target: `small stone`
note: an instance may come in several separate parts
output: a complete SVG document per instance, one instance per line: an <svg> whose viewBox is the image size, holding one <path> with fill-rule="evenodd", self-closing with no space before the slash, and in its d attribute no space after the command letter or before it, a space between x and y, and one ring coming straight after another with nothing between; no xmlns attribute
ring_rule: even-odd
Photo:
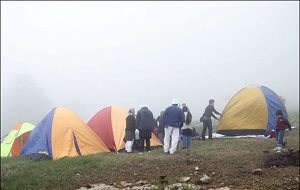
<svg viewBox="0 0 300 190"><path fill-rule="evenodd" d="M210 179L209 178L205 173L202 178L199 180L204 184L208 184Z"/></svg>
<svg viewBox="0 0 300 190"><path fill-rule="evenodd" d="M195 167L195 171L199 171L199 167Z"/></svg>
<svg viewBox="0 0 300 190"><path fill-rule="evenodd" d="M180 180L182 182L186 182L190 181L191 177L181 177Z"/></svg>
<svg viewBox="0 0 300 190"><path fill-rule="evenodd" d="M262 173L261 169L259 168L252 170L252 173L255 175L261 175Z"/></svg>
<svg viewBox="0 0 300 190"><path fill-rule="evenodd" d="M140 181L136 182L136 185L143 185L147 183L146 181Z"/></svg>

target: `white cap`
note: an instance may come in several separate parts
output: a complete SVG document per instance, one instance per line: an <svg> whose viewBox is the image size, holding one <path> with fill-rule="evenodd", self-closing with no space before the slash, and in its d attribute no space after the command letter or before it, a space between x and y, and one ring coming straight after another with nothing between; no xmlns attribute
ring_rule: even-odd
<svg viewBox="0 0 300 190"><path fill-rule="evenodd" d="M145 107L149 107L144 103L142 105L141 103L141 108Z"/></svg>
<svg viewBox="0 0 300 190"><path fill-rule="evenodd" d="M172 102L172 104L179 104L178 99L173 99Z"/></svg>

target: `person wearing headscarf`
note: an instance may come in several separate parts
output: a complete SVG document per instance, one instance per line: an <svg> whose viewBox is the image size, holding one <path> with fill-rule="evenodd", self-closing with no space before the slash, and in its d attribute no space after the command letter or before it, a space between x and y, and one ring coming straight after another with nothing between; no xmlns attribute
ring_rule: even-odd
<svg viewBox="0 0 300 190"><path fill-rule="evenodd" d="M146 150L149 152L151 152L150 147L150 140L153 129L153 116L152 112L148 109L147 105L143 103L141 106L141 109L137 112L136 119L136 123L135 125L138 130L139 130L140 144L139 150L139 154L143 154L144 150L144 143L146 140Z"/></svg>
<svg viewBox="0 0 300 190"><path fill-rule="evenodd" d="M132 153L132 146L134 141L135 131L135 125L136 121L135 116L135 110L136 109L132 108L130 110L129 108L128 114L126 118L126 122L125 137L126 142L125 147L126 152L128 153Z"/></svg>
<svg viewBox="0 0 300 190"><path fill-rule="evenodd" d="M163 145L164 143L164 135L165 137L164 131L164 127L162 123L162 116L164 111L161 111L159 116L157 117L158 125L159 123L158 128L158 138Z"/></svg>
<svg viewBox="0 0 300 190"><path fill-rule="evenodd" d="M172 105L166 108L167 109L163 112L162 119L162 124L165 126L164 131L165 129L164 146L164 152L166 155L169 151L170 154L175 154L177 147L179 139L179 133L180 129L185 121L184 115L182 109L178 107L179 103L177 99L173 99L172 101ZM169 150L170 142L170 136L172 139L171 143L171 147Z"/></svg>

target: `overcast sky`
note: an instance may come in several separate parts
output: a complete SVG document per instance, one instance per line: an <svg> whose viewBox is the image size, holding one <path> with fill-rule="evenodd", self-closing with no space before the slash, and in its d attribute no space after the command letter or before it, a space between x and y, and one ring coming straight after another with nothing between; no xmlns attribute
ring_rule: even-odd
<svg viewBox="0 0 300 190"><path fill-rule="evenodd" d="M245 87L256 85L266 86L285 98L287 111L298 110L299 106L299 1L293 1L242 1L238 2L232 1L186 1L113 1L63 1L27 1L1 1L1 136L7 134L20 122L28 121L35 125L54 107L65 107L74 112L86 123L99 111L108 106L118 106L127 110L133 107L139 111L141 103L146 103L155 116L171 104L172 98L177 98L180 103L186 102L195 120L199 119L208 103L209 98L215 99L215 109L221 113L232 96Z"/></svg>

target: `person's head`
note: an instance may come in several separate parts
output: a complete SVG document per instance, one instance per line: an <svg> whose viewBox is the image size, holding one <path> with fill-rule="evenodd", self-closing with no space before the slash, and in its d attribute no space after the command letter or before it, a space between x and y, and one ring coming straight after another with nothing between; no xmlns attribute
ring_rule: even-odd
<svg viewBox="0 0 300 190"><path fill-rule="evenodd" d="M282 117L283 115L282 111L281 110L277 110L276 113L277 118L278 117Z"/></svg>
<svg viewBox="0 0 300 190"><path fill-rule="evenodd" d="M209 102L210 105L214 105L214 102L216 102L212 99L210 99Z"/></svg>
<svg viewBox="0 0 300 190"><path fill-rule="evenodd" d="M182 103L182 107L186 106L186 103Z"/></svg>
<svg viewBox="0 0 300 190"><path fill-rule="evenodd" d="M146 107L147 108L148 107L144 102L142 105L141 103L141 108Z"/></svg>
<svg viewBox="0 0 300 190"><path fill-rule="evenodd" d="M164 111L161 111L160 114L160 115L164 115L163 114Z"/></svg>
<svg viewBox="0 0 300 190"><path fill-rule="evenodd" d="M135 110L136 109L132 108L128 110L130 111L127 113L130 113L135 114Z"/></svg>
<svg viewBox="0 0 300 190"><path fill-rule="evenodd" d="M188 107L186 106L185 105L182 109L183 112L187 112L188 111Z"/></svg>
<svg viewBox="0 0 300 190"><path fill-rule="evenodd" d="M178 99L173 99L172 101L172 105L174 105L178 106L179 102L178 103Z"/></svg>

